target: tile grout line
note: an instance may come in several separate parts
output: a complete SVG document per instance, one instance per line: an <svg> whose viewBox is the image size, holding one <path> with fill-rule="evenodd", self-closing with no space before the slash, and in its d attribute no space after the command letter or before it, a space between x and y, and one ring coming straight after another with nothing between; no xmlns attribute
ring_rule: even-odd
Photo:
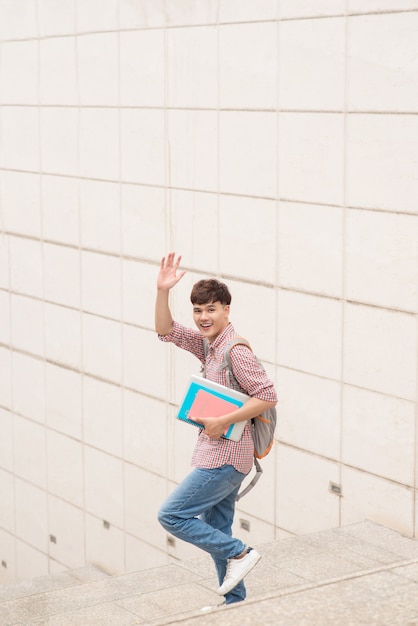
<svg viewBox="0 0 418 626"><path fill-rule="evenodd" d="M40 232L41 261L42 283L42 314L43 326L42 330L43 346L42 364L43 380L43 394L44 398L43 413L43 421L42 425L44 429L44 484L42 489L45 500L46 522L46 545L43 553L47 560L47 568L48 574L51 574L51 566L50 539L52 534L51 521L51 503L49 487L48 438L46 392L47 387L46 374L46 349L47 344L46 321L46 309L45 305L46 295L46 274L45 270L46 266L45 254L44 233L42 196L42 187L43 179L41 173L38 178L39 208ZM42 170L43 155L42 144L42 116L41 93L41 46L39 36L37 42L37 82L38 114L38 156L39 170ZM35 5L37 32L40 33L39 0L36 0ZM12 414L16 417L16 411ZM19 537L16 531L15 536Z"/></svg>
<svg viewBox="0 0 418 626"><path fill-rule="evenodd" d="M244 20L220 21L219 25L223 27L242 25L266 23L303 21L314 20L324 20L348 17L351 18L372 16L377 17L389 15L393 15L414 14L418 12L418 8L408 8L404 9L392 9L361 12L357 11L347 12L338 12L331 14L323 14L299 15L286 17ZM39 36L35 37L7 38L1 40L0 43L17 43L31 41L36 39L43 40L60 38L79 37L84 37L94 35L113 34L111 33L119 32L114 29L90 30L82 30L78 31L76 26L74 32ZM199 22L193 23L188 23L168 24L153 26L139 26L135 28L124 27L119 29L120 33L141 31L170 30L180 29L203 28L217 25L216 20L203 23Z"/></svg>
<svg viewBox="0 0 418 626"><path fill-rule="evenodd" d="M120 383L116 385L120 393L121 420L120 445L122 466L122 479L123 505L122 509L123 555L123 561L124 571L128 570L127 563L127 554L128 550L127 543L128 534L127 523L127 517L126 496L127 492L125 464L126 460L125 444L126 440L126 386L124 350L125 342L125 309L124 305L125 297L124 268L124 231L123 198L122 171L123 173L122 152L122 120L121 97L122 90L121 71L121 39L120 18L121 10L120 3L118 3L117 12L118 29L117 34L117 88L118 110L118 173L119 177L118 186L118 191L119 239L119 253L117 257L119 261L120 299L121 306L120 313L120 324L121 328L120 333Z"/></svg>
<svg viewBox="0 0 418 626"><path fill-rule="evenodd" d="M77 370L80 374L80 418L81 424L80 428L81 448L82 480L82 517L83 531L82 529L84 563L88 563L87 554L87 517L85 477L86 473L84 418L85 409L84 394L85 385L84 356L84 334L83 311L83 274L82 215L80 165L81 148L80 143L81 109L81 93L79 63L79 51L78 38L74 37L75 75L76 87L77 109L77 176L73 176L77 182L77 205L78 227L78 245L79 271L79 286L80 292L79 305L80 317L79 315L80 333L80 366ZM77 30L78 16L78 4L75 2L74 13L74 30Z"/></svg>
<svg viewBox="0 0 418 626"><path fill-rule="evenodd" d="M54 172L23 170L14 168L0 167L0 172L12 172L18 174L27 174L33 176L46 176L71 180L95 182L107 184L112 183L136 187L140 187L156 189L180 191L199 194L214 195L218 194L217 190L203 189L194 189L186 187L168 186L160 185L152 183L146 183L129 180L122 180L98 178L92 177ZM225 191L221 191L220 196L255 199L269 201L279 201L294 204L335 208L343 208L343 204L336 204L313 200L309 201L303 199L283 197L265 196ZM391 209L362 206L347 205L346 209L361 211L377 212L376 213L417 217L418 211L406 211ZM23 233L15 235L19 236L36 239L36 237ZM58 241L59 245L77 247L73 244ZM55 240L45 240L46 242L55 243Z"/></svg>
<svg viewBox="0 0 418 626"><path fill-rule="evenodd" d="M344 416L345 384L345 331L347 306L346 291L347 267L347 169L347 147L348 143L347 130L347 112L348 84L348 30L349 26L347 17L345 17L344 28L344 101L343 106L344 110L343 127L343 164L342 162L343 189L342 208L343 214L341 240L342 250L341 283L341 343L340 366L340 394L339 417L339 460L338 458L339 485L340 489L338 506L339 522L340 528L343 524L344 508L343 496L344 492L343 484L344 472L343 456L344 452ZM347 16L348 0L345 0L345 13Z"/></svg>
<svg viewBox="0 0 418 626"><path fill-rule="evenodd" d="M275 364L275 380L278 381L279 341L279 313L281 264L282 258L280 246L280 230L281 216L280 185L281 181L280 170L281 163L279 145L280 147L280 115L278 111L276 114L276 144L275 148L276 162L276 201L275 243L276 247L275 264L275 282L279 286L275 291L274 295L275 313L276 322L273 335L275 344L274 354ZM280 64L280 55L281 51L280 40L280 0L276 0L277 21L276 32L276 57L277 61L276 72L276 89L275 100L277 109L280 110L280 83L281 79ZM274 538L276 539L279 532L280 525L279 510L279 496L277 487L274 492L274 510L273 514L274 528ZM279 465L278 454L274 454L274 476L279 476Z"/></svg>
<svg viewBox="0 0 418 626"><path fill-rule="evenodd" d="M309 109L242 107L215 107L193 106L129 105L119 104L82 104L40 103L39 106L36 102L32 103L5 102L0 105L5 109L35 109L40 106L44 109L69 109L69 110L81 108L88 110L92 109L97 110L106 110L149 111L179 111L202 112L211 112L216 113L218 110L225 113L265 113L270 114L279 113L289 115L342 115L346 114L356 116L403 116L416 117L418 114L418 110L391 110L363 109Z"/></svg>
<svg viewBox="0 0 418 626"><path fill-rule="evenodd" d="M331 294L311 291L296 287L280 285L249 279L237 279L235 276L222 273L220 279L236 281L246 285L253 285L270 289L279 289L284 292L302 295L309 297L323 299L329 301L339 302L354 306L383 311L394 314L399 314L415 318L417 311L410 309L397 308L385 305L362 300L354 300ZM102 314L89 309L79 308L73 305L52 300L42 299L39 295L35 295L10 289L10 290L0 287L0 292L4 292L9 293L14 296L43 303L60 308L73 311L79 311L83 314L114 322L121 322L121 319ZM125 325L150 331L154 331L152 327L146 327L131 321L124 321ZM202 271L198 268L191 269L190 267L182 265L183 268L190 272L198 273ZM110 253L102 256L119 257L116 254ZM144 261L137 259L130 259L138 263L144 263ZM152 262L152 264L158 267L158 263Z"/></svg>

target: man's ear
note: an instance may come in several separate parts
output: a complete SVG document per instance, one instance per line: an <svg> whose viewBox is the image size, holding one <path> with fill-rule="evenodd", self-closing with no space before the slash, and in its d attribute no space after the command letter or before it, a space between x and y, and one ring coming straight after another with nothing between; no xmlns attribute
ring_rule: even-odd
<svg viewBox="0 0 418 626"><path fill-rule="evenodd" d="M230 310L230 305L224 305L224 310L227 315L225 316L229 316Z"/></svg>

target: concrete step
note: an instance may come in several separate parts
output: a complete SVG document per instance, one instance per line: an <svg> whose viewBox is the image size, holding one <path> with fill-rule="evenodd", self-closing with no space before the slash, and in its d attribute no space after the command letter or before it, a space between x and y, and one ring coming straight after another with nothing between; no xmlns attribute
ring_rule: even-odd
<svg viewBox="0 0 418 626"><path fill-rule="evenodd" d="M201 607L215 605L223 599L216 594L217 582L210 557L204 554L201 558L119 576L108 576L93 566L25 583L0 587L0 626L160 626L172 624L187 626L242 626L273 625L346 626L398 624L418 624L418 542L404 537L396 532L371 522L281 540L257 547L264 557L246 579L248 598L245 602L201 613Z"/></svg>

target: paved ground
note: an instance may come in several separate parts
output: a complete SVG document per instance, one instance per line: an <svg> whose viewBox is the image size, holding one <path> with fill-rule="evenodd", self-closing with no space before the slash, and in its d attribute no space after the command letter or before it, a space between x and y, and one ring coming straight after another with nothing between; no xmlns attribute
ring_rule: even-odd
<svg viewBox="0 0 418 626"><path fill-rule="evenodd" d="M184 626L346 626L418 625L418 541L408 539L391 530L370 522L365 522L342 528L283 540L257 547L263 555L261 562L246 579L248 598L247 602L202 613L200 607L219 603L219 597L214 591L217 586L210 559L205 556L200 559L120 576L110 577L91 567L15 585L0 586L0 626L123 626L180 624Z"/></svg>

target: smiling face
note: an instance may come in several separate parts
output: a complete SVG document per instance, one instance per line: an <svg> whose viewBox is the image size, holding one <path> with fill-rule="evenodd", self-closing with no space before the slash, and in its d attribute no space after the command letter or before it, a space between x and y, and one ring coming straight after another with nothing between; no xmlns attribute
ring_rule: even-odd
<svg viewBox="0 0 418 626"><path fill-rule="evenodd" d="M230 305L224 305L219 301L210 303L193 305L193 319L200 333L212 343L223 331L229 323L229 319Z"/></svg>

